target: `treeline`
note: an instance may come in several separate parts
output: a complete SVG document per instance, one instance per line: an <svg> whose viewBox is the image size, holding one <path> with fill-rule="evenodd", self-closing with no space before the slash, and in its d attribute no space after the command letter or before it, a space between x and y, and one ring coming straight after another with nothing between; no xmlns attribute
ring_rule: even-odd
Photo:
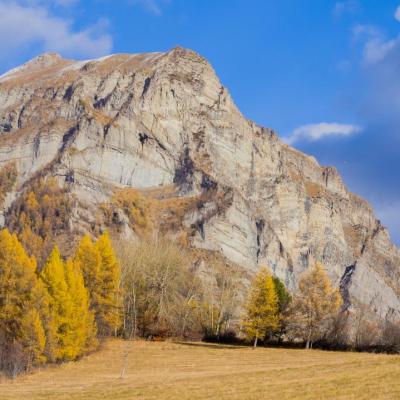
<svg viewBox="0 0 400 400"><path fill-rule="evenodd" d="M321 263L316 263L303 274L300 278L297 291L291 296L280 280L271 275L265 267L261 269L253 281L245 307L244 317L241 324L247 339L252 341L255 347L260 339L264 344L277 345L304 346L308 349L314 346L334 350L344 350L394 352L400 352L400 324L387 320L378 321L371 313L371 309L361 305L350 311L342 309L342 298L339 290L333 287L325 270Z"/></svg>
<svg viewBox="0 0 400 400"><path fill-rule="evenodd" d="M132 245L128 243L118 243L116 250L121 262L121 289L124 294L122 335L127 338L143 337L147 338L175 336L213 341L262 343L267 344L342 349L382 351L400 351L400 326L388 321L378 321L371 316L367 308L359 306L350 312L342 310L342 298L338 289L334 288L323 266L319 263L309 268L300 278L297 292L290 294L281 280L271 275L267 268L261 268L248 289L243 285L247 278L242 271L217 257L208 257L199 265L194 264L189 254L182 248L167 240L154 240Z"/></svg>
<svg viewBox="0 0 400 400"><path fill-rule="evenodd" d="M12 377L32 367L48 362L56 362L72 360L97 347L97 338L117 332L121 320L119 291L120 271L108 234L104 233L94 244L88 235L83 237L73 258L67 260L63 260L57 247L54 248L42 268L38 270L36 259L28 255L15 234L11 234L7 229L0 232L0 370Z"/></svg>
<svg viewBox="0 0 400 400"><path fill-rule="evenodd" d="M338 290L333 287L322 265L317 263L300 278L297 292L291 295L279 279L271 275L267 268L261 268L248 289L244 270L227 263L220 255L196 254L164 238L132 243L120 241L113 246L107 233L103 233L95 242L88 235L82 238L71 258L64 260L55 246L40 270L34 257L28 255L15 234L3 229L0 233L0 371L11 376L43 363L73 360L96 348L100 339L109 336L119 336L127 339L144 338L148 339L174 337L220 341L246 341L253 344L300 345L308 347L349 348L360 350L386 350L395 351L400 349L400 327L389 322L379 323L368 318L368 313L359 307L357 312L348 313L341 310L342 299Z"/></svg>

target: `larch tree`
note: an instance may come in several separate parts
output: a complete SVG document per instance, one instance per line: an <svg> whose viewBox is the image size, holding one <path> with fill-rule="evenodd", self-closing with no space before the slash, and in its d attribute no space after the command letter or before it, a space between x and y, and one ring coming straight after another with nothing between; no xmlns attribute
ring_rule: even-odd
<svg viewBox="0 0 400 400"><path fill-rule="evenodd" d="M65 264L65 273L66 281L71 298L72 304L72 317L70 322L72 330L73 340L75 344L75 354L73 354L74 358L87 351L94 349L97 345L96 334L96 327L94 319L94 313L89 308L89 298L87 290L85 286L82 273L78 265L71 260L67 260Z"/></svg>
<svg viewBox="0 0 400 400"><path fill-rule="evenodd" d="M333 288L328 276L321 263L316 263L307 273L302 276L299 282L299 290L295 295L292 303L289 327L292 335L305 341L307 349L312 348L313 343L318 340L322 339L329 330L338 314L342 302L342 298L338 289Z"/></svg>
<svg viewBox="0 0 400 400"><path fill-rule="evenodd" d="M96 321L97 320L100 292L99 279L101 264L101 257L97 247L95 245L89 235L85 235L81 240L79 244L73 261L77 267L82 272L84 283L89 295L89 299L90 309L94 312Z"/></svg>
<svg viewBox="0 0 400 400"><path fill-rule="evenodd" d="M49 332L46 325L48 321L48 296L44 287L36 275L36 263L34 259L28 256L15 235L11 235L8 230L2 230L0 234L0 370L13 377L30 367L46 361L46 333Z"/></svg>
<svg viewBox="0 0 400 400"><path fill-rule="evenodd" d="M80 317L74 315L74 310L72 298L66 279L65 266L57 247L55 247L48 258L44 267L40 273L40 277L44 283L50 297L50 311L55 332L55 348L54 352L56 360L71 360L76 358L79 353L78 345L75 341L74 324L74 319Z"/></svg>
<svg viewBox="0 0 400 400"><path fill-rule="evenodd" d="M119 287L120 285L120 267L111 243L108 233L104 232L96 242L95 246L100 256L100 266L98 276L98 305L96 319L99 332L101 336L105 336L116 333L121 324L121 299Z"/></svg>
<svg viewBox="0 0 400 400"><path fill-rule="evenodd" d="M263 340L267 334L278 329L279 325L278 306L278 299L273 279L270 273L266 268L262 268L253 281L252 284L246 307L246 313L244 321L244 325L248 338L254 341L254 347L255 349L259 340Z"/></svg>

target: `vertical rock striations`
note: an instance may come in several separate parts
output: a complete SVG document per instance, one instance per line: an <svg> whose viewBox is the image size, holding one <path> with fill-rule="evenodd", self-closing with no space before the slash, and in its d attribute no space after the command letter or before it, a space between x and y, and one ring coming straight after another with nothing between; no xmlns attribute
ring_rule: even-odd
<svg viewBox="0 0 400 400"><path fill-rule="evenodd" d="M341 288L347 307L365 304L380 317L400 318L400 252L391 242L386 230L375 217L369 205L357 196L348 192L335 168L319 166L316 160L282 143L271 129L263 128L244 118L206 60L191 50L176 48L168 52L110 56L98 60L78 61L65 60L54 54L45 54L0 77L0 168L14 164L19 174L14 185L3 196L4 224L17 197L38 179L53 176L78 200L70 221L70 232L90 231L103 224L114 224L122 235L133 238L139 231L139 222L120 204L115 206L115 193L133 188L137 190L134 205L153 215L152 224L175 235L184 234L189 244L195 248L218 251L230 260L253 272L265 264L291 288L295 288L299 275L315 260L320 260L327 268L332 279ZM112 215L108 220L104 215L104 208Z"/></svg>

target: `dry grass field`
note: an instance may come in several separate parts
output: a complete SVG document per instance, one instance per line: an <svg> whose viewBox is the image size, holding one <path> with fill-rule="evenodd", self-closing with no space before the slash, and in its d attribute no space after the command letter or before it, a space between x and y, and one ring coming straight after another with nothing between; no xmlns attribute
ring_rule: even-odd
<svg viewBox="0 0 400 400"><path fill-rule="evenodd" d="M268 399L328 399L359 400L400 399L400 356L298 350L233 347L199 343L143 342L129 343L115 340L107 342L102 350L85 358L78 362L49 367L20 377L14 381L4 380L0 382L0 400L23 399L35 400L44 399L58 400L97 399L101 400L144 399L176 399L180 400L215 399ZM129 349L125 378L120 380L120 372L128 345Z"/></svg>

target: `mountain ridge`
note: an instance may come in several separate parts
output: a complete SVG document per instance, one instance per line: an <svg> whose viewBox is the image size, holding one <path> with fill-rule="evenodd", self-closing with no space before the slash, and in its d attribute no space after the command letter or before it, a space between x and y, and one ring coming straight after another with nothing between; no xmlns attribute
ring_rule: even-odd
<svg viewBox="0 0 400 400"><path fill-rule="evenodd" d="M340 287L348 309L364 305L382 318L400 319L400 252L390 241L388 232L375 217L371 205L356 195L348 192L335 167L321 167L315 159L281 142L273 130L261 127L243 116L207 61L195 52L178 47L164 53L118 54L95 60L78 61L64 60L55 54L43 55L0 77L0 167L15 163L19 175L12 189L6 194L3 209L3 225L9 226L18 196L39 178L54 177L77 201L69 218L69 232L92 232L107 228L126 238L139 237L141 229L126 204L143 203L159 222L151 224L174 237L183 236L191 247L220 253L229 260L252 272L265 264L293 290L301 273L314 261L322 261L336 285ZM158 204L147 204L149 198ZM129 188L137 191L127 194Z"/></svg>

